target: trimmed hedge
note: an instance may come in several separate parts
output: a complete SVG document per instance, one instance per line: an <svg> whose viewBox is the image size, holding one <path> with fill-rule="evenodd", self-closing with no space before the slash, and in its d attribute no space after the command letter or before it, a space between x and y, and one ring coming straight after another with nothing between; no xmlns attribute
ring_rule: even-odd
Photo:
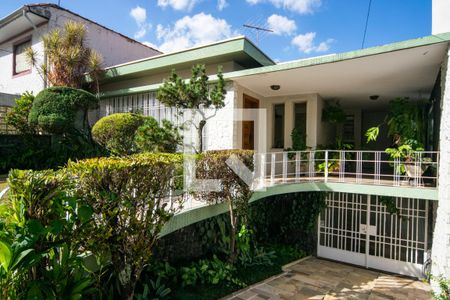
<svg viewBox="0 0 450 300"><path fill-rule="evenodd" d="M51 87L42 91L36 96L31 109L29 117L29 122L34 125L38 126L48 133L60 134L75 129L86 129L87 110L98 108L98 99L92 94L83 90L66 87ZM78 113L84 114L76 120Z"/></svg>
<svg viewBox="0 0 450 300"><path fill-rule="evenodd" d="M135 136L137 129L144 124L146 117L140 114L128 113L117 113L102 118L93 125L92 132L92 136L95 141L106 148L110 152L117 155L121 155L134 153L136 151Z"/></svg>

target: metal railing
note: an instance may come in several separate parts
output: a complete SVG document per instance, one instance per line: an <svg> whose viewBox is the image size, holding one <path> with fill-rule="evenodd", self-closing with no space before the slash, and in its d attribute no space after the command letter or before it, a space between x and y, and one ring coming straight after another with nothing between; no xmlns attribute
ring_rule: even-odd
<svg viewBox="0 0 450 300"><path fill-rule="evenodd" d="M433 151L418 151L409 153L407 157L393 158L383 151L347 150L315 150L313 151L289 151L258 154L256 158L257 172L260 182L267 186L286 183L305 182L333 182L393 186L437 188L438 176L439 152Z"/></svg>

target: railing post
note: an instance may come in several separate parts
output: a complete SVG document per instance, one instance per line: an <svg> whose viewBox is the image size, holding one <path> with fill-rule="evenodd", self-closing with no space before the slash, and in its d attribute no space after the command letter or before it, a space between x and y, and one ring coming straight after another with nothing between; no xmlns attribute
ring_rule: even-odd
<svg viewBox="0 0 450 300"><path fill-rule="evenodd" d="M308 176L309 181L314 181L315 171L315 153L314 151L310 151L309 153L308 162Z"/></svg>
<svg viewBox="0 0 450 300"><path fill-rule="evenodd" d="M400 160L399 158L395 158L394 161L394 184L395 186L399 186L400 184Z"/></svg>
<svg viewBox="0 0 450 300"><path fill-rule="evenodd" d="M295 177L296 181L299 181L301 174L301 152L296 152L295 157L296 157L295 166Z"/></svg>
<svg viewBox="0 0 450 300"><path fill-rule="evenodd" d="M286 183L287 177L287 166L288 156L288 152L283 152L282 167L282 173L283 183Z"/></svg>
<svg viewBox="0 0 450 300"><path fill-rule="evenodd" d="M328 150L325 150L325 164L324 177L325 179L324 180L326 184L328 181L328 171L329 173L328 164Z"/></svg>
<svg viewBox="0 0 450 300"><path fill-rule="evenodd" d="M270 180L272 186L274 184L275 176L275 167L276 153L272 153L271 156L271 175Z"/></svg>
<svg viewBox="0 0 450 300"><path fill-rule="evenodd" d="M265 153L261 153L260 158L260 178L259 187L261 188L265 187L265 183L266 169L266 155Z"/></svg>
<svg viewBox="0 0 450 300"><path fill-rule="evenodd" d="M339 182L344 182L345 180L345 151L339 151Z"/></svg>
<svg viewBox="0 0 450 300"><path fill-rule="evenodd" d="M362 153L361 151L357 151L356 156L357 156L356 159L357 160L356 165L356 181L357 183L361 183L362 175Z"/></svg>

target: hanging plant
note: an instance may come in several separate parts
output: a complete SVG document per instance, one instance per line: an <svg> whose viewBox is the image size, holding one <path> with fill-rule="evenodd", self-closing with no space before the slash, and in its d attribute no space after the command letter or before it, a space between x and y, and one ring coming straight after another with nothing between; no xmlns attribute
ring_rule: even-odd
<svg viewBox="0 0 450 300"><path fill-rule="evenodd" d="M325 122L335 124L340 123L344 123L346 119L346 115L344 111L340 105L339 101L335 101L337 102L326 102L324 107L322 111L322 121Z"/></svg>

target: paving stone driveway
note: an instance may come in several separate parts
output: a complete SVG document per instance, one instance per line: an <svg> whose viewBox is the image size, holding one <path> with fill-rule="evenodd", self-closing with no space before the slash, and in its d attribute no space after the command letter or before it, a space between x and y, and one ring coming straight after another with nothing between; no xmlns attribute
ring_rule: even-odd
<svg viewBox="0 0 450 300"><path fill-rule="evenodd" d="M291 265L286 266L283 274L271 278L263 282L257 284L224 299L240 300L249 299L255 300L264 299L287 299L291 300L304 299L374 299L432 299L430 292L430 288L427 284L420 281L405 277L392 275L370 270L311 257Z"/></svg>

